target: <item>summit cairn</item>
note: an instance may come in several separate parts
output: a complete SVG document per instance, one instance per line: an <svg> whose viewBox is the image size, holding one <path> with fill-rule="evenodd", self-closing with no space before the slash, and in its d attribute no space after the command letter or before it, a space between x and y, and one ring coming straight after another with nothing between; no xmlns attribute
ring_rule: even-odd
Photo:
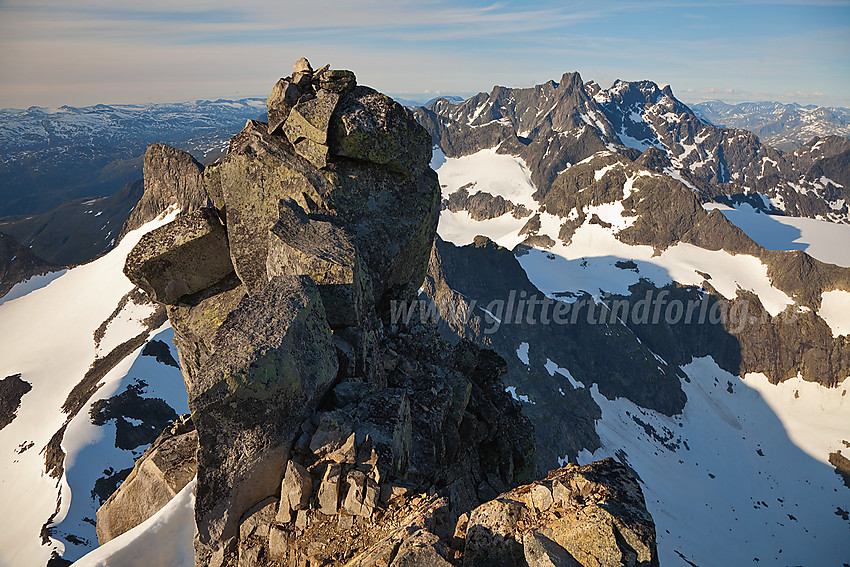
<svg viewBox="0 0 850 567"><path fill-rule="evenodd" d="M532 427L500 383L507 364L496 354L463 341L453 347L415 313L401 321L392 319L392 302L415 300L426 276L440 209L440 187L431 163L431 139L409 110L377 91L357 84L352 71L313 68L304 57L295 63L292 75L277 81L267 102L269 123L251 120L231 141L225 158L201 171L192 159L171 159L166 172L177 188L203 184L177 219L147 235L128 256L124 273L157 301L165 304L174 331L197 443L195 566L340 565L356 558L355 565L448 565L456 561L449 548L458 519L486 501L537 476ZM97 514L100 519L122 518L121 524L97 527L112 537L145 519L114 509ZM122 486L106 506L145 499L143 482ZM165 171L156 160L173 152L150 153L151 171ZM157 507L137 505L135 509L153 513Z"/></svg>

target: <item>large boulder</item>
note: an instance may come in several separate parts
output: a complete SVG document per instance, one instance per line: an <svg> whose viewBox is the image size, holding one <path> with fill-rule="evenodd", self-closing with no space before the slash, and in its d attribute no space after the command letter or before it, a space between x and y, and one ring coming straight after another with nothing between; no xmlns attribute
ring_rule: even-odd
<svg viewBox="0 0 850 567"><path fill-rule="evenodd" d="M269 135L265 124L249 120L245 128L231 140L228 154L219 167L222 191L227 210L227 229L231 255L236 272L248 288L249 292L254 293L264 288L267 282L266 265L269 229L279 220L279 204L282 199L291 198L307 211L314 211L324 203L323 195L328 191L327 182L319 170L302 158L294 154L289 142L278 136Z"/></svg>
<svg viewBox="0 0 850 567"><path fill-rule="evenodd" d="M337 360L320 295L316 287L308 277L274 277L261 292L247 297L227 317L213 339L213 351L201 368L189 392L189 405L199 433L199 465L196 495L196 563L204 566L216 557L221 557L237 534L239 521L245 512L262 500L279 492L291 445L301 424L315 409L332 386L337 374Z"/></svg>
<svg viewBox="0 0 850 567"><path fill-rule="evenodd" d="M427 167L430 151L418 157L426 168L410 177L397 174L384 167L352 160L341 160L327 171L330 189L325 198L329 209L335 212L338 221L354 236L358 251L368 269L376 302L386 301L403 296L412 298L423 282L439 216L440 192L436 173Z"/></svg>
<svg viewBox="0 0 850 567"><path fill-rule="evenodd" d="M431 139L427 132L418 124L410 111L387 96L368 87L358 86L340 100L330 125L331 130L329 140L331 153L384 166L396 172L406 175L417 173L426 167L428 162L422 162L422 157L431 154Z"/></svg>
<svg viewBox="0 0 850 567"><path fill-rule="evenodd" d="M334 328L355 326L359 324L363 308L364 296L368 293L360 259L351 237L345 230L327 221L311 219L293 202L283 201L281 205L280 220L270 230L267 261L268 278L287 275L309 275L319 288L330 326Z"/></svg>
<svg viewBox="0 0 850 567"><path fill-rule="evenodd" d="M195 477L197 470L196 450L198 437L190 419L184 418L176 422L162 433L137 461L132 471L120 486L98 510L96 527L98 542L102 545L140 524L160 510L166 504Z"/></svg>
<svg viewBox="0 0 850 567"><path fill-rule="evenodd" d="M175 304L183 297L204 290L221 281L233 271L228 248L227 235L215 209L203 208L177 218L165 225L145 234L127 256L124 271L125 275L148 294L155 301L166 304Z"/></svg>
<svg viewBox="0 0 850 567"><path fill-rule="evenodd" d="M198 371L212 352L215 334L230 312L235 309L247 293L246 288L234 273L213 286L190 296L184 296L178 305L167 305L168 318L175 332L174 343L178 350L180 365L187 391L191 389Z"/></svg>

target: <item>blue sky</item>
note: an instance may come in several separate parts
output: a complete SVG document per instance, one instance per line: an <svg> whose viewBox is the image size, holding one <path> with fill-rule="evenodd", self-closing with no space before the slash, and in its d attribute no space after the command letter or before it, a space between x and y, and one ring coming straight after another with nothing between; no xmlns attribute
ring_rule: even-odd
<svg viewBox="0 0 850 567"><path fill-rule="evenodd" d="M607 88L616 78L670 83L679 99L691 102L717 98L725 101L772 100L850 107L850 0L802 2L677 2L664 0L639 2L539 2L319 0L298 2L194 0L149 0L143 3L93 0L0 0L0 107L49 106L178 101L221 97L266 96L277 78L290 72L292 62L303 54L316 66L327 64L356 71L359 82L414 101L448 93L468 95L500 85L529 87L577 69L585 80L593 79Z"/></svg>

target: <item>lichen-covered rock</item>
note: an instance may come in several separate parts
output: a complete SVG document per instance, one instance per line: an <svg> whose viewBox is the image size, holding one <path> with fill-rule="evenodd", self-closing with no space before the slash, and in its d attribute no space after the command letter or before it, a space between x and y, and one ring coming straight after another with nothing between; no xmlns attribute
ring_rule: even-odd
<svg viewBox="0 0 850 567"><path fill-rule="evenodd" d="M330 516L336 515L339 508L339 504L341 484L341 466L337 463L328 463L323 476L317 493L318 509L324 514Z"/></svg>
<svg viewBox="0 0 850 567"><path fill-rule="evenodd" d="M279 491L292 441L305 417L311 414L332 386L337 374L337 361L320 296L314 284L306 277L275 277L261 292L247 297L227 317L213 339L213 352L201 368L189 392L189 403L199 435L199 468L196 495L196 563L204 566L215 553L227 547L236 533L239 519L252 506Z"/></svg>
<svg viewBox="0 0 850 567"><path fill-rule="evenodd" d="M183 297L178 305L167 305L167 313L175 333L174 342L177 347L180 365L187 391L191 389L198 371L212 352L213 346L212 341L219 327L231 311L235 309L247 293L246 288L234 273L219 283L196 294Z"/></svg>
<svg viewBox="0 0 850 567"><path fill-rule="evenodd" d="M269 237L267 271L269 278L280 275L309 275L319 288L330 326L334 328L355 326L360 323L364 298L367 293L360 259L351 237L341 228L329 222L308 218L298 206L293 203L281 202L281 220L271 228Z"/></svg>
<svg viewBox="0 0 850 567"><path fill-rule="evenodd" d="M536 531L533 530L526 533L523 537L523 550L525 559L529 567L584 567L562 547L547 537Z"/></svg>
<svg viewBox="0 0 850 567"><path fill-rule="evenodd" d="M102 545L138 525L157 512L194 478L197 471L197 461L195 455L198 437L190 419L184 417L165 430L136 463L132 471L117 490L107 499L97 512L97 541Z"/></svg>
<svg viewBox="0 0 850 567"><path fill-rule="evenodd" d="M294 154L287 140L267 134L265 124L249 121L245 128L231 140L229 152L220 165L221 184L227 211L227 230L232 260L236 272L252 294L263 289L267 283L266 262L268 251L268 231L279 219L279 204L282 199L291 198L309 213L325 203L323 196L328 190L327 182L318 169Z"/></svg>
<svg viewBox="0 0 850 567"><path fill-rule="evenodd" d="M352 90L356 85L356 78L353 72L348 70L336 70L328 69L321 73L317 73L318 82L321 89L336 93L343 94Z"/></svg>
<svg viewBox="0 0 850 567"><path fill-rule="evenodd" d="M279 133L284 123L288 117L291 111L303 94L302 90L290 80L281 78L276 84L266 102L268 114L268 134L274 134Z"/></svg>
<svg viewBox="0 0 850 567"><path fill-rule="evenodd" d="M658 565L654 523L646 507L641 489L637 481L625 466L609 458L585 466L569 465L550 472L546 479L528 486L518 487L473 510L461 535L463 539L463 566L532 564L579 565L593 565L603 567L630 565L651 567ZM544 490L549 494L541 498Z"/></svg>
<svg viewBox="0 0 850 567"><path fill-rule="evenodd" d="M358 86L339 100L339 104L330 125L331 131L329 139L332 154L370 162L387 167L396 172L406 175L414 175L426 167L430 159L431 139L427 132L418 124L410 111L387 96L367 87ZM423 164L422 156L429 157Z"/></svg>
<svg viewBox="0 0 850 567"><path fill-rule="evenodd" d="M295 148L296 152L318 168L322 168L327 165L328 143L328 131L331 119L340 97L338 93L321 89L314 96L304 97L296 104L292 108L282 128L283 132Z"/></svg>
<svg viewBox="0 0 850 567"><path fill-rule="evenodd" d="M228 248L227 235L215 209L203 208L178 218L171 222L144 235L128 255L124 269L125 275L148 294L155 301L167 304L175 304L180 298L207 289L222 280L233 271Z"/></svg>

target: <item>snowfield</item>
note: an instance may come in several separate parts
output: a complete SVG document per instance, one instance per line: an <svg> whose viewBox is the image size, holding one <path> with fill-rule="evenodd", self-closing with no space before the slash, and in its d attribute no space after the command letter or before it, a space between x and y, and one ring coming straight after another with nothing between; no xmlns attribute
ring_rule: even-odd
<svg viewBox="0 0 850 567"><path fill-rule="evenodd" d="M604 447L592 454L584 450L579 462L586 463L612 455L626 462L639 474L647 505L656 523L660 564L685 565L683 559L701 566L757 564L776 565L840 565L848 555L848 522L836 514L837 507L848 511L850 493L826 461L829 451L841 448L850 424L850 399L842 394L850 385L850 378L837 388L830 389L800 380L791 380L774 387L761 375L748 375L744 380L719 368L711 358L701 358L684 367L691 381L681 383L688 399L682 416L668 417L640 407L625 399L607 400L594 384L590 391L604 414L596 426ZM655 434L647 433L646 423Z"/></svg>
<svg viewBox="0 0 850 567"><path fill-rule="evenodd" d="M821 307L817 312L827 323L830 327L834 337L850 335L850 292L839 290L833 290L822 294Z"/></svg>
<svg viewBox="0 0 850 567"><path fill-rule="evenodd" d="M715 203L705 205L706 210L719 209L727 219L740 228L752 239L763 247L773 250L802 250L820 261L850 268L850 247L837 245L840 243L850 243L850 225L808 218L778 215L768 215L757 211L747 204L734 208Z"/></svg>
<svg viewBox="0 0 850 567"><path fill-rule="evenodd" d="M93 480L88 473L101 475L104 467L82 475L88 484L77 489L65 474L58 482L46 474L44 457L40 452L67 418L61 407L71 391L82 379L97 355L93 333L113 312L122 297L134 288L122 271L126 256L144 233L173 220L178 211L172 211L128 234L112 252L88 264L69 270L42 287L0 304L0 376L19 374L33 389L24 395L14 421L0 431L0 499L4 519L0 537L0 564L44 567L53 549L62 551L70 542L51 539L49 545L41 545L41 528L54 513L61 492L61 507L53 523L59 523L73 507L75 498L88 499ZM73 482L75 470L96 469L98 464L75 458L86 447L106 438L109 433L91 428L88 411L91 400L68 426L63 445L68 454L65 461L66 471ZM104 385L93 398L107 397L115 391L139 354L138 350L117 366L102 380ZM110 343L126 341L139 332L133 325L119 325L109 332ZM86 551L97 542L84 546ZM106 444L114 444L114 437Z"/></svg>
<svg viewBox="0 0 850 567"><path fill-rule="evenodd" d="M710 357L696 359L682 368L689 378L680 382L688 400L681 415L671 417L640 407L625 399L607 400L593 384L589 391L603 413L595 428L604 446L591 454L585 450L578 456L581 464L611 456L629 464L639 475L648 507L656 523L661 565L842 565L850 558L850 523L842 517L850 508L850 492L829 462L830 453L840 450L847 456L850 437L850 376L834 389L795 378L773 386L762 373L737 377L721 369ZM547 235L557 242L549 249L531 249L516 258L533 284L551 298L562 292L585 292L598 299L604 292L629 294L628 287L645 277L660 286L673 282L699 286L708 274L712 287L729 299L742 289L754 291L772 316L794 303L793 299L771 285L765 265L756 257L702 249L682 242L656 255L651 246L629 246L614 237L625 223L615 205L586 209L587 216L596 213L613 227L609 228L587 222L576 230L568 246L557 238L564 219L542 212L540 235ZM850 251L839 243L850 242L850 226L815 220L763 215L746 206L736 210L719 204L705 207L718 208L757 242L770 249L801 249L823 261L850 267ZM508 214L486 221L474 221L464 212L442 211L438 232L443 239L462 247L481 234L511 250L525 239L517 233L524 223ZM824 292L819 312L836 335L850 334L850 293L843 291ZM463 173L460 160L442 166L438 171L443 186L476 180L478 164ZM567 380L552 396L563 397L565 388L585 388L558 361L557 353L548 352L544 372L563 375ZM529 364L527 342L515 351L522 363ZM513 385L506 389L517 400L529 403ZM594 175L599 180L608 170L603 168ZM623 264L623 260L634 261L634 269Z"/></svg>
<svg viewBox="0 0 850 567"><path fill-rule="evenodd" d="M188 484L156 514L141 524L93 551L74 563L74 567L146 567L157 566L180 567L194 567L193 539L194 535L194 492L196 481L194 480Z"/></svg>
<svg viewBox="0 0 850 567"><path fill-rule="evenodd" d="M537 204L531 196L536 191L531 180L531 173L523 160L518 157L496 153L496 147L458 158L448 158L438 155L439 149L434 150L435 157L431 161L443 162L439 167L439 176L443 198L446 198L461 187L473 182L476 186L468 188L470 195L483 191L530 208L536 208Z"/></svg>

